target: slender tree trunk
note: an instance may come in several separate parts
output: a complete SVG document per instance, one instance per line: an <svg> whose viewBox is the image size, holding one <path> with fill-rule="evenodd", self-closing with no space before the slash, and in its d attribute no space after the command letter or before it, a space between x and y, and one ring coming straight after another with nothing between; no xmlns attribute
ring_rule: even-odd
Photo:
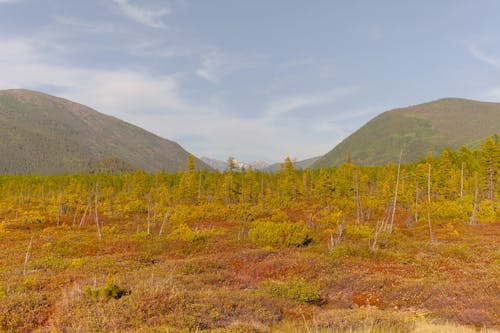
<svg viewBox="0 0 500 333"><path fill-rule="evenodd" d="M396 208L398 192L399 183L400 175L401 162L403 153L403 150L401 150L400 153L398 165L397 174L396 184L395 189L395 193L394 198L392 211L391 220L389 228L389 233L392 233L394 222Z"/></svg>
<svg viewBox="0 0 500 333"><path fill-rule="evenodd" d="M102 235L101 230L98 213L98 184L96 184L95 189L95 211L95 221L97 229L98 235L99 240L102 240Z"/></svg>
<svg viewBox="0 0 500 333"><path fill-rule="evenodd" d="M477 223L476 218L477 211L478 195L479 190L478 189L477 176L475 179L475 185L474 198L473 209L470 220L470 224L473 225Z"/></svg>
<svg viewBox="0 0 500 333"><path fill-rule="evenodd" d="M86 218L88 212L91 207L92 203L90 198L89 201L88 205L87 205L85 210L80 221L79 227L81 228L84 225Z"/></svg>
<svg viewBox="0 0 500 333"><path fill-rule="evenodd" d="M147 201L147 207L148 211L147 220L147 234L150 234L150 230L151 212L151 203L150 194L148 194Z"/></svg>
<svg viewBox="0 0 500 333"><path fill-rule="evenodd" d="M463 199L463 195L464 181L464 162L462 162L461 165L461 172L460 189L460 199Z"/></svg>
<svg viewBox="0 0 500 333"><path fill-rule="evenodd" d="M432 227L430 213L431 193L431 165L429 162L428 167L428 187L427 206L427 215L429 231L430 241L432 245L435 242Z"/></svg>
<svg viewBox="0 0 500 333"><path fill-rule="evenodd" d="M29 244L26 252L25 257L23 268L23 275L26 275L27 271L27 266L30 256L31 247L32 247L33 236L31 236Z"/></svg>
<svg viewBox="0 0 500 333"><path fill-rule="evenodd" d="M415 223L419 222L418 221L418 211L419 195L418 180L416 181L415 198Z"/></svg>
<svg viewBox="0 0 500 333"><path fill-rule="evenodd" d="M359 224L363 222L363 214L360 199L359 190L359 186L358 173L356 172L354 173L355 189L355 201L356 209L357 223Z"/></svg>
<svg viewBox="0 0 500 333"><path fill-rule="evenodd" d="M159 240L160 239L163 233L165 224L168 223L168 219L169 219L170 212L166 212L168 213L164 216L158 235Z"/></svg>
<svg viewBox="0 0 500 333"><path fill-rule="evenodd" d="M74 215L72 223L72 227L74 228L76 224L76 222L78 211L79 206L77 202L74 213Z"/></svg>

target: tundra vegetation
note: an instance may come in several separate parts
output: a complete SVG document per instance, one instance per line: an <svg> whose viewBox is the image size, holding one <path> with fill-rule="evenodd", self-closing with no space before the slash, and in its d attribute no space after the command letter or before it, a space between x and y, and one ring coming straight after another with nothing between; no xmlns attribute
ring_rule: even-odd
<svg viewBox="0 0 500 333"><path fill-rule="evenodd" d="M0 330L22 332L40 331L73 332L79 331L132 332L154 331L273 332L451 332L496 331L500 326L499 226L500 216L500 143L497 137L485 141L475 150L444 151L439 157L429 156L416 163L367 167L356 166L348 161L334 168L296 170L288 158L276 173L234 169L231 165L225 172L196 171L192 159L188 160L186 171L175 173L136 173L47 176L0 176Z"/></svg>

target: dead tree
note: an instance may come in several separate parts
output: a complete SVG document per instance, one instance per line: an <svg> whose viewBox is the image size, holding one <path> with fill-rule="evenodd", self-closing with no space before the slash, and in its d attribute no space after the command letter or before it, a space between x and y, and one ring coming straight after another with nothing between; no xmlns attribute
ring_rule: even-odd
<svg viewBox="0 0 500 333"><path fill-rule="evenodd" d="M479 190L478 188L477 177L475 177L475 179L474 186L475 184L474 199L473 208L470 220L470 224L473 225L477 223L476 218L477 212L478 194Z"/></svg>
<svg viewBox="0 0 500 333"><path fill-rule="evenodd" d="M99 220L98 211L98 185L96 182L95 191L95 195L94 193L95 199L95 221L97 229L98 235L99 240L102 240L102 234Z"/></svg>
<svg viewBox="0 0 500 333"><path fill-rule="evenodd" d="M431 165L432 164L428 163L428 186L427 205L427 216L429 231L430 241L432 245L435 242L432 227L430 215L431 194Z"/></svg>
<svg viewBox="0 0 500 333"><path fill-rule="evenodd" d="M391 217L391 221L389 227L389 233L392 233L394 222L396 208L398 192L399 183L400 175L401 162L403 153L403 151L401 148L398 165L396 182L394 198L393 203L393 205Z"/></svg>

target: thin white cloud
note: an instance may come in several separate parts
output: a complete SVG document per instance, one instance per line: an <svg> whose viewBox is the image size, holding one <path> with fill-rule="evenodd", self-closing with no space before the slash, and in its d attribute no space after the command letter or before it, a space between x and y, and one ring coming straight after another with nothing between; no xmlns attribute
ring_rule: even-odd
<svg viewBox="0 0 500 333"><path fill-rule="evenodd" d="M154 76L148 73L129 70L108 70L71 67L43 62L44 56L31 40L16 40L0 40L0 48L6 52L0 52L0 89L18 88L59 87L61 91L59 95L93 107L103 112L117 116L137 112L163 112L163 113L188 111L193 112L202 112L201 108L191 105L180 97L178 83L173 76Z"/></svg>
<svg viewBox="0 0 500 333"><path fill-rule="evenodd" d="M484 63L492 66L496 68L500 68L500 58L497 58L493 56L487 54L478 48L472 45L469 49L472 55L478 60Z"/></svg>
<svg viewBox="0 0 500 333"><path fill-rule="evenodd" d="M153 41L140 41L128 45L127 48L132 55L138 57L142 57L160 59L170 59L175 57L184 56L190 56L191 52L185 49L169 46L162 45L161 43L156 43Z"/></svg>
<svg viewBox="0 0 500 333"><path fill-rule="evenodd" d="M70 17L58 16L54 18L56 23L67 26L76 28L83 31L100 34L109 34L117 32L116 26L109 23L93 22L87 22L75 17Z"/></svg>
<svg viewBox="0 0 500 333"><path fill-rule="evenodd" d="M226 54L216 51L211 51L202 56L201 66L195 70L195 74L199 77L216 84L219 84L224 78L233 73L239 71L257 67L263 63L263 59L261 56L249 55Z"/></svg>
<svg viewBox="0 0 500 333"><path fill-rule="evenodd" d="M220 83L222 77L225 75L223 63L221 56L215 52L211 52L203 57L202 64L200 68L195 71L196 75L204 79L213 83Z"/></svg>
<svg viewBox="0 0 500 333"><path fill-rule="evenodd" d="M328 104L339 98L346 96L354 92L355 88L338 88L322 92L310 94L303 94L284 97L270 103L267 109L267 116L274 117L307 107L314 107Z"/></svg>
<svg viewBox="0 0 500 333"><path fill-rule="evenodd" d="M0 4L8 4L19 3L24 0L0 0Z"/></svg>
<svg viewBox="0 0 500 333"><path fill-rule="evenodd" d="M163 19L172 12L168 8L163 8L155 10L142 7L133 4L128 0L111 0L116 4L117 4L122 13L127 17L132 20L150 27L159 29L163 29L167 28L167 27Z"/></svg>

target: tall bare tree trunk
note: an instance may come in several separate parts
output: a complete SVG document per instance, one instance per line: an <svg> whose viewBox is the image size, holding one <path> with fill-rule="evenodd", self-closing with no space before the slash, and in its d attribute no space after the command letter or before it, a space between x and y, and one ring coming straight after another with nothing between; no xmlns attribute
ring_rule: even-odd
<svg viewBox="0 0 500 333"><path fill-rule="evenodd" d="M30 256L31 247L32 247L33 236L31 236L29 244L26 252L25 257L23 268L23 275L26 275L27 271L27 266Z"/></svg>
<svg viewBox="0 0 500 333"><path fill-rule="evenodd" d="M170 211L169 211L164 215L163 220L158 234L158 238L160 239L163 233L165 224L169 222L168 221L170 215Z"/></svg>
<svg viewBox="0 0 500 333"><path fill-rule="evenodd" d="M432 245L435 242L432 227L430 215L431 192L431 165L432 164L428 163L428 187L427 206L427 215L429 231L430 241Z"/></svg>
<svg viewBox="0 0 500 333"><path fill-rule="evenodd" d="M463 195L464 179L464 162L462 162L461 165L461 172L460 189L460 199L463 199Z"/></svg>
<svg viewBox="0 0 500 333"><path fill-rule="evenodd" d="M475 184L474 182L475 187L474 198L473 209L470 220L470 224L473 225L477 223L476 218L477 211L478 195L479 190L478 187L477 177L475 177Z"/></svg>
<svg viewBox="0 0 500 333"><path fill-rule="evenodd" d="M363 222L363 214L360 199L359 190L359 186L358 173L356 172L354 173L355 191L355 197L354 197L356 208L357 223L359 224Z"/></svg>
<svg viewBox="0 0 500 333"><path fill-rule="evenodd" d="M416 183L415 196L415 223L419 222L418 221L418 206L419 200L418 202L419 196L419 190L418 185L419 187L418 181L417 179Z"/></svg>
<svg viewBox="0 0 500 333"><path fill-rule="evenodd" d="M91 210L92 202L90 197L89 200L88 205L87 205L85 210L80 221L79 226L80 228L83 227L84 223L85 223L88 211Z"/></svg>
<svg viewBox="0 0 500 333"><path fill-rule="evenodd" d="M95 208L94 206L95 214L95 221L97 229L98 235L99 240L102 240L102 234L99 220L98 211L98 185L96 182L95 191Z"/></svg>
<svg viewBox="0 0 500 333"><path fill-rule="evenodd" d="M394 223L395 215L397 200L399 183L400 175L400 170L403 152L403 151L401 148L399 159L397 172L397 176L395 190L393 205L392 211L391 220L389 228L389 233L392 233Z"/></svg>

